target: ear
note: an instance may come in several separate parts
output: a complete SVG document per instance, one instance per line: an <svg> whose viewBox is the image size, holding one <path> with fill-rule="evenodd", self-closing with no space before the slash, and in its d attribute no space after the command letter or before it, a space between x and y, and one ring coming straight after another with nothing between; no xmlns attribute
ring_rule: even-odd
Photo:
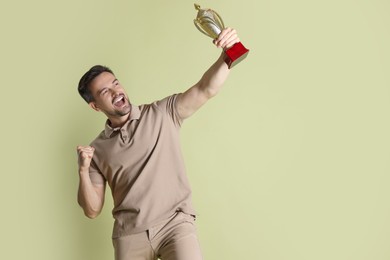
<svg viewBox="0 0 390 260"><path fill-rule="evenodd" d="M93 110L94 108L94 110L99 112L100 110L97 106L95 102L90 102L89 105Z"/></svg>

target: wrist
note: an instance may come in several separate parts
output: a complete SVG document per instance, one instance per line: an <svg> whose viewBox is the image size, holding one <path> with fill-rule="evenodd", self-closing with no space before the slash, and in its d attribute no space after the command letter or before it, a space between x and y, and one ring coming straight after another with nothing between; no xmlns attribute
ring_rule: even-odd
<svg viewBox="0 0 390 260"><path fill-rule="evenodd" d="M79 174L80 176L85 175L89 175L89 167L79 167Z"/></svg>

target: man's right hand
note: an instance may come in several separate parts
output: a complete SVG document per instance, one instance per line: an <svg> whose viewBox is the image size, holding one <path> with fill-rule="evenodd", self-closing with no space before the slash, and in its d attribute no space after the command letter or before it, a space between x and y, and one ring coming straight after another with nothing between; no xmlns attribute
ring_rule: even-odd
<svg viewBox="0 0 390 260"><path fill-rule="evenodd" d="M94 218L98 216L103 208L106 184L93 184L89 176L89 169L93 156L95 149L90 146L77 146L78 161L79 167L79 175L80 179L78 193L78 201L79 205L83 208L85 215L90 218Z"/></svg>
<svg viewBox="0 0 390 260"><path fill-rule="evenodd" d="M93 147L89 146L77 146L78 159L79 169L81 171L86 171L89 169L93 155L95 150Z"/></svg>

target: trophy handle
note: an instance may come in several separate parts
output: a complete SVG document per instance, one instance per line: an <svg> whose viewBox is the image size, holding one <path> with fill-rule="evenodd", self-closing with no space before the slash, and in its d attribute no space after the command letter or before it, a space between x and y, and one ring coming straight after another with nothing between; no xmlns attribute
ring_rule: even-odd
<svg viewBox="0 0 390 260"><path fill-rule="evenodd" d="M217 38L223 28L219 28L221 24L219 24L211 18L209 17L204 17L201 19L195 19L194 22L195 25L199 31L212 38L215 39ZM210 30L208 30L204 28L208 28Z"/></svg>
<svg viewBox="0 0 390 260"><path fill-rule="evenodd" d="M194 23L196 27L199 31L207 36L209 36L205 30L199 25L199 21L195 19L194 18Z"/></svg>
<svg viewBox="0 0 390 260"><path fill-rule="evenodd" d="M215 19L216 17L218 21L216 22L218 23L223 26L222 27L221 29L224 29L225 27L224 23L221 17L217 12L213 11L214 15L215 13Z"/></svg>

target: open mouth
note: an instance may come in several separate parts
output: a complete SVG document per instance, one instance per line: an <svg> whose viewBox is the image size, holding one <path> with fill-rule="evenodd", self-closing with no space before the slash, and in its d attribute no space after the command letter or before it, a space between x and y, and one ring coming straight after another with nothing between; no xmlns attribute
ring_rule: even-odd
<svg viewBox="0 0 390 260"><path fill-rule="evenodd" d="M113 104L116 107L123 107L126 103L126 101L124 95L121 95L117 96L115 99L114 97Z"/></svg>

